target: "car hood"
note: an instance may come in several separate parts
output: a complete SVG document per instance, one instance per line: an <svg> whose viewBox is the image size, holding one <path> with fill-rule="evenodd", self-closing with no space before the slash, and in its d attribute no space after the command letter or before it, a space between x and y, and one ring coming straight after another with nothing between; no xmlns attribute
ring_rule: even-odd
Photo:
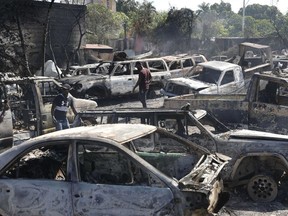
<svg viewBox="0 0 288 216"><path fill-rule="evenodd" d="M212 86L216 84L211 84L207 83L191 78L185 78L181 77L179 78L174 78L169 80L169 82L175 83L175 84L179 85L186 86L197 91L202 90L204 89Z"/></svg>
<svg viewBox="0 0 288 216"><path fill-rule="evenodd" d="M288 136L286 135L277 134L273 133L259 131L243 129L241 130L234 130L230 132L229 133L229 138L233 138L242 139L240 138L247 139L247 138L254 139L277 140L281 140L288 141Z"/></svg>
<svg viewBox="0 0 288 216"><path fill-rule="evenodd" d="M107 78L108 77L100 74L94 74L92 75L84 75L74 76L62 78L61 77L60 82L73 84L73 83L81 81L82 82L86 81L99 80Z"/></svg>

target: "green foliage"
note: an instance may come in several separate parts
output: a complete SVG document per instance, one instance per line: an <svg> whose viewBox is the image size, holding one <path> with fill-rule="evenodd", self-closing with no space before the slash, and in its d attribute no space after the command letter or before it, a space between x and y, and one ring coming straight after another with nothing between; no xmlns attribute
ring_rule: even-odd
<svg viewBox="0 0 288 216"><path fill-rule="evenodd" d="M156 13L156 9L152 4L152 3L145 0L139 7L137 11L133 12L130 12L131 17L132 21L132 26L131 26L135 33L143 36L150 34L153 26L154 16L157 12Z"/></svg>
<svg viewBox="0 0 288 216"><path fill-rule="evenodd" d="M255 35L255 37L266 37L274 34L275 30L271 22L269 21L271 20L265 19L255 19L255 23L256 25L257 31Z"/></svg>
<svg viewBox="0 0 288 216"><path fill-rule="evenodd" d="M242 16L241 16L237 14L233 14L227 21L226 26L229 32L229 36L232 37L237 37L242 36Z"/></svg>
<svg viewBox="0 0 288 216"><path fill-rule="evenodd" d="M87 8L88 12L86 20L86 28L88 33L87 36L87 42L90 43L106 43L108 39L114 38L118 38L120 36L119 35L123 34L123 23L129 23L129 18L123 13L114 13L101 4L89 4Z"/></svg>
<svg viewBox="0 0 288 216"><path fill-rule="evenodd" d="M126 14L128 17L131 12L137 12L137 11L139 7L139 3L134 0L117 0L116 3L116 8L117 12L122 12Z"/></svg>
<svg viewBox="0 0 288 216"><path fill-rule="evenodd" d="M198 6L200 9L195 12L187 8L183 8L179 10L172 7L168 12L157 13L153 3L145 0L141 3L135 0L116 0L117 13L113 13L98 4L90 4L88 7L87 29L92 33L88 35L88 42L105 42L105 40L119 36L123 37L124 31L123 25L125 22L127 29L127 34L131 36L140 35L145 37L158 44L166 44L170 42L170 46L181 49L181 47L189 48L188 44L192 37L197 37L203 41L209 41L214 37L239 37L243 36L242 27L242 9L239 10L238 14L233 12L230 3L225 3L223 0L219 3L210 4L204 2ZM276 36L280 37L284 45L288 40L287 36L288 28L287 16L283 16L279 10L275 7L266 5L253 4L247 6L245 12L245 28L244 37L259 37Z"/></svg>
<svg viewBox="0 0 288 216"><path fill-rule="evenodd" d="M246 16L245 19L245 24L244 37L248 38L251 37L255 37L257 34L257 30L255 20L254 18L250 16Z"/></svg>
<svg viewBox="0 0 288 216"><path fill-rule="evenodd" d="M255 4L251 4L253 5L248 5L245 9L245 14L246 16L250 16L254 18L255 19L269 19L273 16L278 15L276 14L282 13L276 8L278 7L265 5ZM241 8L238 14L241 15L243 14L243 8Z"/></svg>

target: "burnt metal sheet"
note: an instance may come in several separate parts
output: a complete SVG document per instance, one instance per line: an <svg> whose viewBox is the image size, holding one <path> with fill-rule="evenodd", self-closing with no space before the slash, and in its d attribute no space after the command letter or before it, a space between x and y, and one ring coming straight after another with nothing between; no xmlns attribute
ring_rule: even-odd
<svg viewBox="0 0 288 216"><path fill-rule="evenodd" d="M38 215L42 215L65 216L72 215L71 196L71 183L67 182L58 181L40 180L27 180L23 179L15 180L10 179L9 181L2 179L0 182L0 200L1 206L0 215L18 215L25 216Z"/></svg>
<svg viewBox="0 0 288 216"><path fill-rule="evenodd" d="M84 211L86 215L112 215L125 216L132 215L130 216L139 215L154 215L156 211L160 211L168 205L173 199L173 195L171 191L167 188L161 188L144 186L124 185L114 185L116 186L109 185L79 183L74 185L74 194L81 194L81 196L74 199L73 204L76 214L82 215Z"/></svg>

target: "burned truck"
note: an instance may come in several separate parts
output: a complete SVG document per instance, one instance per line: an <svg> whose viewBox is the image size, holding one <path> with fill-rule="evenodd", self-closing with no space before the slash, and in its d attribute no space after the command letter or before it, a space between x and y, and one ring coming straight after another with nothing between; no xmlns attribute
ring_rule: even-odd
<svg viewBox="0 0 288 216"><path fill-rule="evenodd" d="M168 98L164 100L164 107L177 109L186 104L189 103L192 109L204 109L212 113L222 122L226 125L232 128L242 127L251 129L283 134L287 134L288 130L287 123L288 101L288 74L284 73L279 70L274 70L255 74L254 74L251 80L246 94L226 95L195 95L190 94Z"/></svg>
<svg viewBox="0 0 288 216"><path fill-rule="evenodd" d="M14 144L30 138L51 132L55 130L51 115L51 107L54 99L60 91L61 84L52 78L44 77L28 77L22 78L18 77L2 78L3 89L7 95L6 99L9 106L9 110L7 110L2 124L5 126L5 131L9 131L9 135L14 134ZM76 110L81 111L91 109L95 109L97 106L97 102L83 99L73 98ZM74 115L71 109L69 110L67 115L70 123L74 122ZM9 125L13 125L13 131L11 126Z"/></svg>

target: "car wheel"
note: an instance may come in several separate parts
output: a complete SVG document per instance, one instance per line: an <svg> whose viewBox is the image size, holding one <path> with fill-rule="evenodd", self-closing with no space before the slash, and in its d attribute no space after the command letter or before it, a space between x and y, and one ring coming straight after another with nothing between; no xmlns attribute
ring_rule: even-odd
<svg viewBox="0 0 288 216"><path fill-rule="evenodd" d="M273 177L266 175L254 175L249 181L247 186L247 190L248 194L253 201L258 202L270 202L274 200L277 196L278 192L278 187L277 183L273 178Z"/></svg>

